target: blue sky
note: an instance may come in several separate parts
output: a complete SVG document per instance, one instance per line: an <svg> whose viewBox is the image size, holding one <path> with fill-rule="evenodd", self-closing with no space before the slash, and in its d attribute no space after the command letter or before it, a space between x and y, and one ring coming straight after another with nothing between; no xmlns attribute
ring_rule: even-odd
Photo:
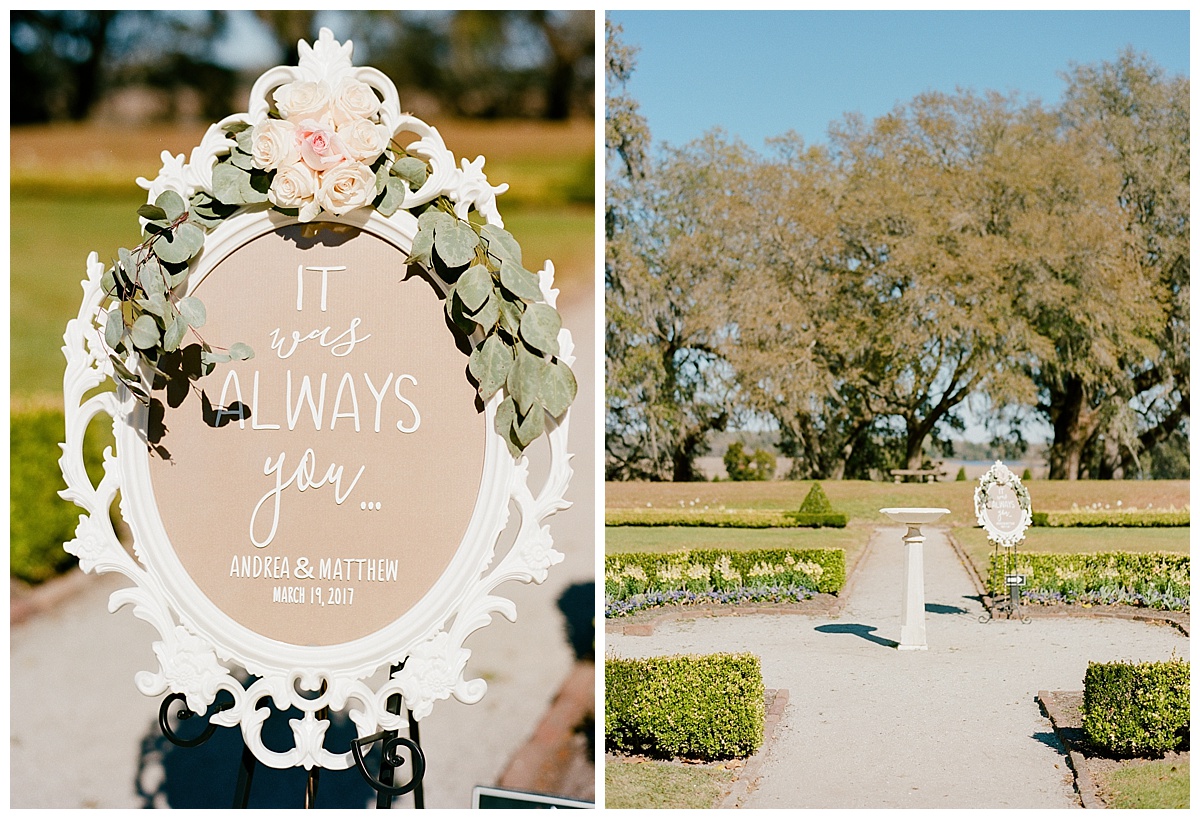
<svg viewBox="0 0 1200 819"><path fill-rule="evenodd" d="M758 149L765 138L796 130L810 143L826 141L828 125L848 111L858 111L871 120L926 90L954 91L956 87L1017 93L1053 104L1065 88L1059 74L1071 65L1113 60L1126 45L1147 54L1172 74L1189 74L1189 16L1187 11L1108 12L1088 11L1003 11L997 12L907 11L655 12L611 11L608 18L624 27L623 42L639 47L636 69L628 88L648 120L655 143L682 144L719 125Z"/></svg>

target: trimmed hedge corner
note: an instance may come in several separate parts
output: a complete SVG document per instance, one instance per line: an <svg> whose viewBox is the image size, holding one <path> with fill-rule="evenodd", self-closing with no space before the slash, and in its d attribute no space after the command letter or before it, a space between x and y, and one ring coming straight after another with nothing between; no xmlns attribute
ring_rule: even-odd
<svg viewBox="0 0 1200 819"><path fill-rule="evenodd" d="M1098 750L1114 756L1160 756L1166 752L1188 747L1190 731L1190 663L1181 659L1166 662L1128 663L1089 663L1085 676L1082 713L1084 732L1089 742Z"/></svg>
<svg viewBox="0 0 1200 819"><path fill-rule="evenodd" d="M58 463L62 451L58 445L65 438L65 421L62 409L36 409L12 412L10 423L10 576L34 584L46 581L66 571L78 562L63 549L63 543L73 538L81 511L77 506L60 498L57 492L66 488ZM106 431L93 426L85 436L85 462L89 476L96 483L102 476L102 454L112 435Z"/></svg>
<svg viewBox="0 0 1200 819"><path fill-rule="evenodd" d="M750 756L761 746L764 734L765 693L759 657L749 653L628 659L608 658L605 662L605 743L610 750L659 756L709 760Z"/></svg>

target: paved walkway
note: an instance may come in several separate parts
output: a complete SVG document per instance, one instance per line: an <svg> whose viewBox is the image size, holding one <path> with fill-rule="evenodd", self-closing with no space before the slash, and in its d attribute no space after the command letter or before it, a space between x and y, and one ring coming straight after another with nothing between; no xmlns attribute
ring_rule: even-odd
<svg viewBox="0 0 1200 819"><path fill-rule="evenodd" d="M897 651L903 565L902 528L878 530L871 541L842 615L837 619L788 615L728 616L666 622L656 627L652 638L607 634L608 651L624 657L748 650L761 656L766 687L788 689L790 698L774 742L741 807L818 808L952 807L957 808L1078 808L1064 753L1034 699L1038 690L1080 690L1088 661L1145 661L1188 656L1188 639L1172 627L1112 619L1074 618L1035 619L1027 626L1015 621L977 622L982 611L967 573L940 530L926 531L925 563L928 651Z"/></svg>

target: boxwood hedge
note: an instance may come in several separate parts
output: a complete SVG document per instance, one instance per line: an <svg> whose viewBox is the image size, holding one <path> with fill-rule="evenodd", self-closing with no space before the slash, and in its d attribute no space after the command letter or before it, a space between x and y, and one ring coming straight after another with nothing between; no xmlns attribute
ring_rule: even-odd
<svg viewBox="0 0 1200 819"><path fill-rule="evenodd" d="M29 583L41 583L71 568L78 561L63 549L63 543L73 538L81 511L77 506L61 499L57 493L66 487L57 461L62 453L59 444L65 438L65 423L63 411L56 409L13 410L10 420L10 575ZM111 432L94 426L85 434L84 455L89 477L95 482L102 477L102 451L111 440Z"/></svg>
<svg viewBox="0 0 1200 819"><path fill-rule="evenodd" d="M1173 660L1165 662L1127 663L1089 663L1085 676L1082 712L1084 734L1098 751L1115 756L1160 756L1165 752L1179 749L1188 745L1190 730L1190 663L1182 660Z"/></svg>
<svg viewBox="0 0 1200 819"><path fill-rule="evenodd" d="M1111 509L1082 509L1062 511L1032 512L1032 525L1042 527L1121 527L1138 528L1161 527L1186 527L1190 525L1190 509L1178 510L1170 509L1115 510Z"/></svg>
<svg viewBox="0 0 1200 819"><path fill-rule="evenodd" d="M623 752L707 760L750 756L763 743L765 694L759 658L751 653L721 654L629 659L608 658L605 662L605 732L607 748Z"/></svg>

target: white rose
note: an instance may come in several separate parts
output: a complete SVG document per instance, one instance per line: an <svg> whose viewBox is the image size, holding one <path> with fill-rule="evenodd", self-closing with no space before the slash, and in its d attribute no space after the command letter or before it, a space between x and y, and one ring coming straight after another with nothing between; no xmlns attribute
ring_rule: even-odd
<svg viewBox="0 0 1200 819"><path fill-rule="evenodd" d="M268 191L268 199L273 205L283 208L301 208L300 219L307 222L320 210L314 200L318 185L317 174L300 161L279 167Z"/></svg>
<svg viewBox="0 0 1200 819"><path fill-rule="evenodd" d="M333 95L332 110L334 121L338 126L356 119L369 119L375 116L382 103L369 84L350 78L346 78L339 83Z"/></svg>
<svg viewBox="0 0 1200 819"><path fill-rule="evenodd" d="M375 197L376 174L366 165L358 162L349 162L325 172L321 175L320 186L316 194L316 202L323 208L337 215L341 215L367 204Z"/></svg>
<svg viewBox="0 0 1200 819"><path fill-rule="evenodd" d="M276 89L273 94L280 116L294 122L308 118L321 119L329 113L330 95L328 86L322 82L297 81L285 84Z"/></svg>
<svg viewBox="0 0 1200 819"><path fill-rule="evenodd" d="M367 164L374 162L388 145L389 139L388 129L382 125L374 123L366 119L358 119L339 127L336 133L341 139L351 157Z"/></svg>
<svg viewBox="0 0 1200 819"><path fill-rule="evenodd" d="M269 171L275 170L283 165L294 163L299 157L294 125L288 121L269 119L253 127L252 135L252 157L255 167Z"/></svg>

